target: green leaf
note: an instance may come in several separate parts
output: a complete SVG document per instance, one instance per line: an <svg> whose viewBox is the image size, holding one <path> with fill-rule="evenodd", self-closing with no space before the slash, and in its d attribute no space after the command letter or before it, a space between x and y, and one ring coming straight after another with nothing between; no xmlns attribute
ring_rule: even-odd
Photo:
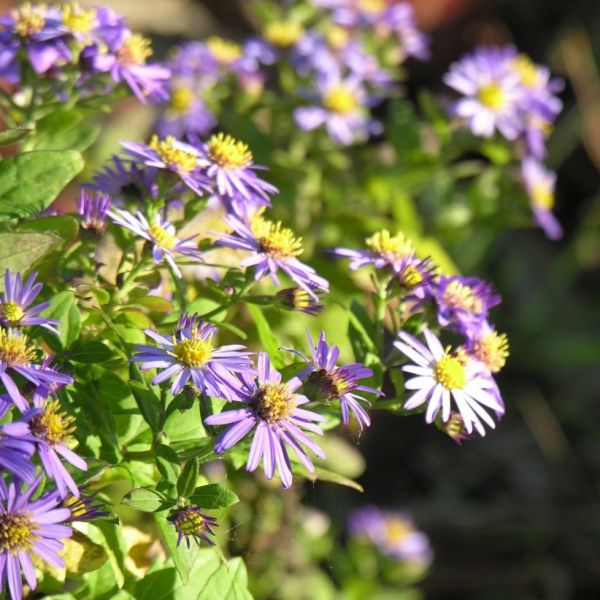
<svg viewBox="0 0 600 600"><path fill-rule="evenodd" d="M33 130L26 128L13 128L0 132L0 147L9 146L19 141L29 135Z"/></svg>
<svg viewBox="0 0 600 600"><path fill-rule="evenodd" d="M46 310L42 312L42 316L60 321L58 328L59 332L59 338L63 348L69 347L79 336L81 329L81 318L74 293L70 291L64 291L55 295L51 300L51 304Z"/></svg>
<svg viewBox="0 0 600 600"><path fill-rule="evenodd" d="M143 296L130 299L129 305L139 305L153 312L163 312L168 313L174 310L172 303L165 299L158 296Z"/></svg>
<svg viewBox="0 0 600 600"><path fill-rule="evenodd" d="M246 307L255 322L260 343L262 347L270 356L273 366L277 369L283 368L284 364L282 354L279 349L280 344L277 338L271 328L260 307L252 304L247 304Z"/></svg>
<svg viewBox="0 0 600 600"><path fill-rule="evenodd" d="M155 461L157 468L163 477L169 482L176 483L178 478L179 472L178 457L176 452L168 446L164 444L160 444L156 450L156 454Z"/></svg>
<svg viewBox="0 0 600 600"><path fill-rule="evenodd" d="M81 341L77 340L72 345L69 350L68 358L73 361L83 363L98 363L107 361L114 357L114 352L103 343L97 340Z"/></svg>
<svg viewBox="0 0 600 600"><path fill-rule="evenodd" d="M305 478L313 482L319 480L334 483L354 489L360 492L364 491L361 485L353 480L328 470L322 467L316 466L313 473L311 473L301 468L298 469Z"/></svg>
<svg viewBox="0 0 600 600"><path fill-rule="evenodd" d="M57 216L52 216L37 218L32 221L21 222L17 227L18 231L30 231L52 233L58 236L66 242L71 242L77 236L79 229L79 224L76 218L70 215L61 215Z"/></svg>
<svg viewBox="0 0 600 600"><path fill-rule="evenodd" d="M129 385L141 413L145 420L154 432L159 431L161 426L161 404L159 399L154 392L143 383L134 380L130 380Z"/></svg>
<svg viewBox="0 0 600 600"><path fill-rule="evenodd" d="M159 511L163 511L174 505L176 501L168 500L154 490L146 488L137 488L132 490L122 498L121 502L126 505L138 511L151 513Z"/></svg>
<svg viewBox="0 0 600 600"><path fill-rule="evenodd" d="M373 339L374 335L374 325L362 304L358 303L354 299L351 304L349 313L348 334L356 359L362 361L367 354L377 352Z"/></svg>
<svg viewBox="0 0 600 600"><path fill-rule="evenodd" d="M208 484L195 489L193 493L189 498L191 502L198 505L203 508L210 509L216 509L229 507L239 502L239 499L235 493L219 484Z"/></svg>
<svg viewBox="0 0 600 600"><path fill-rule="evenodd" d="M8 157L0 161L0 218L30 217L36 215L49 206L68 183L83 169L84 163L82 157L78 152L70 150L62 151L42 151L30 152Z"/></svg>
<svg viewBox="0 0 600 600"><path fill-rule="evenodd" d="M35 137L30 145L37 150L75 150L82 151L89 147L95 140L100 132L100 128L94 125L82 124L85 116L80 110L71 110L51 113L36 123Z"/></svg>
<svg viewBox="0 0 600 600"><path fill-rule="evenodd" d="M186 498L191 495L195 488L199 474L199 465L197 460L194 457L185 464L177 481L177 490L180 497Z"/></svg>
<svg viewBox="0 0 600 600"><path fill-rule="evenodd" d="M10 233L0 233L0 271L3 275L5 269L9 268L13 271L18 271L23 272L27 271L38 261L49 253L59 245L61 241L60 238L53 234L33 233ZM4 278L0 276L0 289L4 290Z"/></svg>

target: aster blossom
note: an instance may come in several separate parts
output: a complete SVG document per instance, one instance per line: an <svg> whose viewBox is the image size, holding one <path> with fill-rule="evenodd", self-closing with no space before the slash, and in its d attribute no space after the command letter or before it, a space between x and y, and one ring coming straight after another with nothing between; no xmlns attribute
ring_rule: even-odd
<svg viewBox="0 0 600 600"><path fill-rule="evenodd" d="M72 536L72 528L64 524L70 517L70 510L59 506L60 500L53 492L46 493L32 502L32 496L37 492L42 478L38 477L26 490L20 482L11 481L0 489L0 578L2 591L7 588L13 600L22 600L22 572L30 589L36 589L37 582L32 558L36 557L58 568L63 568L64 562L60 555L65 539Z"/></svg>
<svg viewBox="0 0 600 600"><path fill-rule="evenodd" d="M35 446L26 438L28 431L27 418L22 418L0 426L0 466L7 471L15 478L30 484L33 482L36 470L31 460L31 457L35 450ZM5 395L0 395L0 418L4 417L12 405L10 398Z"/></svg>
<svg viewBox="0 0 600 600"><path fill-rule="evenodd" d="M50 306L50 302L45 302L32 306L31 305L43 288L43 283L35 283L37 272L32 273L23 283L22 273L11 274L10 269L6 269L4 276L4 292L0 293L0 320L4 326L9 327L40 326L54 333L59 334L55 326L60 324L59 321L38 316L42 312Z"/></svg>
<svg viewBox="0 0 600 600"><path fill-rule="evenodd" d="M250 359L251 353L242 345L229 345L218 347L214 345L213 341L218 329L209 323L192 318L184 323L184 327L180 329L170 338L149 329L145 330L146 335L156 342L159 346L139 345L133 346L137 354L130 360L141 363L141 370L162 369L152 380L153 385L173 378L171 389L173 394L178 394L189 381L200 391L210 396L232 400L237 399L240 387L239 379L233 375L237 373L251 375L255 372Z"/></svg>
<svg viewBox="0 0 600 600"><path fill-rule="evenodd" d="M251 430L255 429L246 467L247 471L255 471L262 458L264 472L267 479L273 479L276 469L285 488L289 488L293 483L289 449L291 449L307 471L314 472L314 467L303 446L307 448L320 458L324 458L323 450L301 429L306 430L318 435L323 433L317 423L326 421L325 417L300 407L310 401L307 397L296 392L303 383L296 376L284 384L280 373L271 368L270 359L266 353L259 353L257 367L258 377L254 379L243 376L243 392L240 396L240 401L245 404L244 408L229 410L206 418L204 422L211 426L232 425L218 436L215 446L215 452L221 454L242 440Z"/></svg>
<svg viewBox="0 0 600 600"><path fill-rule="evenodd" d="M176 230L174 225L157 213L151 223L139 210L134 214L121 209L116 209L106 212L114 223L123 227L138 235L152 244L152 255L156 265L165 260L177 278L182 276L181 272L175 261L175 255L178 254L190 257L202 261L202 254L192 241L196 236L194 236L181 240L176 236Z"/></svg>
<svg viewBox="0 0 600 600"><path fill-rule="evenodd" d="M355 392L365 392L379 396L384 395L380 391L374 388L360 384L360 380L373 376L372 370L359 363L340 366L336 365L339 355L339 350L337 346L327 344L324 331L320 333L316 346L307 330L307 338L310 351L310 358L299 352L291 350L306 362L306 366L297 376L303 380L303 390L312 400L330 402L339 400L344 425L348 425L350 420L350 413L354 414L361 430L369 426L371 422L368 414L362 404L371 405L369 401Z"/></svg>
<svg viewBox="0 0 600 600"><path fill-rule="evenodd" d="M406 332L399 332L399 340L393 345L413 362L403 366L402 370L414 376L405 382L405 388L413 393L404 404L404 410L412 410L426 404L426 422L432 424L441 410L441 420L445 423L450 420L453 400L462 418L466 431L470 434L475 429L482 437L486 433L484 424L495 429L495 422L486 409L491 409L499 417L504 414L504 408L495 383L479 362L462 353L451 353L444 349L438 338L429 329L423 331L426 344Z"/></svg>
<svg viewBox="0 0 600 600"><path fill-rule="evenodd" d="M215 536L214 529L217 525L217 520L205 514L199 506L191 504L174 510L168 517L168 521L173 525L178 535L177 545L179 546L184 540L188 549L190 548L190 537L199 545L202 540L210 545L215 545L210 536Z"/></svg>
<svg viewBox="0 0 600 600"><path fill-rule="evenodd" d="M77 208L80 219L81 227L87 230L93 230L97 235L101 235L104 231L106 224L107 211L112 207L112 200L108 194L91 192L82 188L77 204Z"/></svg>
<svg viewBox="0 0 600 600"><path fill-rule="evenodd" d="M233 233L221 235L215 244L252 252L252 256L245 259L241 263L243 267L255 266L255 280L259 280L268 274L276 285L280 285L277 275L278 270L282 270L297 284L316 300L318 299L315 289L328 291L329 285L327 281L318 275L313 268L299 261L296 257L303 252L301 239L296 237L290 229L282 226L281 222L275 222L265 219L259 213L248 223L234 215L225 215L224 220L233 229Z"/></svg>

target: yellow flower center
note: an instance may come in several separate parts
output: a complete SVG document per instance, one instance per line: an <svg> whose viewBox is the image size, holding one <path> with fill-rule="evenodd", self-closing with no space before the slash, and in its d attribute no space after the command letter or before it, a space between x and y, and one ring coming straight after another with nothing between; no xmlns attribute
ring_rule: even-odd
<svg viewBox="0 0 600 600"><path fill-rule="evenodd" d="M88 508L85 502L81 498L77 498L74 496L68 496L62 501L61 506L70 510L72 518L77 519L86 516L88 512Z"/></svg>
<svg viewBox="0 0 600 600"><path fill-rule="evenodd" d="M197 154L181 149L176 146L177 139L172 136L168 136L164 139L160 140L157 135L153 135L150 142L149 147L157 153L162 161L170 168L175 169L181 172L189 172L194 170L198 165L198 158Z"/></svg>
<svg viewBox="0 0 600 600"><path fill-rule="evenodd" d="M460 413L456 412L451 412L449 420L447 422L438 424L438 428L445 432L448 436L454 439L463 439L466 433L466 430L464 425L464 421Z"/></svg>
<svg viewBox="0 0 600 600"><path fill-rule="evenodd" d="M359 105L356 97L353 92L340 83L339 85L333 86L325 95L323 99L323 104L326 109L339 114L347 114L356 111Z"/></svg>
<svg viewBox="0 0 600 600"><path fill-rule="evenodd" d="M187 536L192 536L197 534L201 530L204 523L204 519L200 513L192 507L186 507L179 510L176 514L173 519L179 532Z"/></svg>
<svg viewBox="0 0 600 600"><path fill-rule="evenodd" d="M384 229L374 234L365 240L366 245L374 252L383 256L391 256L398 259L414 254L414 248L411 242L401 232L392 237L389 231Z"/></svg>
<svg viewBox="0 0 600 600"><path fill-rule="evenodd" d="M31 520L30 514L15 514L5 513L0 516L0 552L6 552L12 556L19 554L21 552L29 552L38 537L34 532L36 526Z"/></svg>
<svg viewBox="0 0 600 600"><path fill-rule="evenodd" d="M192 89L183 85L178 85L173 90L169 107L171 111L177 115L185 115L190 109L194 100L194 93Z"/></svg>
<svg viewBox="0 0 600 600"><path fill-rule="evenodd" d="M516 73L520 76L521 82L525 87L532 88L537 85L539 77L539 71L535 64L526 56L521 54L513 60L512 67Z"/></svg>
<svg viewBox="0 0 600 600"><path fill-rule="evenodd" d="M28 347L28 340L26 336L17 332L12 331L0 330L0 362L4 362L11 366L22 366L28 364L33 359L33 350Z"/></svg>
<svg viewBox="0 0 600 600"><path fill-rule="evenodd" d="M365 14L376 15L380 14L385 9L386 5L385 0L359 0L358 5L359 9Z"/></svg>
<svg viewBox="0 0 600 600"><path fill-rule="evenodd" d="M174 345L173 354L179 362L191 367L197 368L206 364L212 357L213 346L210 338L207 340L200 339L194 334L193 339L184 339Z"/></svg>
<svg viewBox="0 0 600 600"><path fill-rule="evenodd" d="M415 287L423 282L423 276L417 268L413 266L407 266L400 275L401 280L404 286L411 289Z"/></svg>
<svg viewBox="0 0 600 600"><path fill-rule="evenodd" d="M71 3L63 6L62 10L63 24L76 33L86 33L93 28L96 15L96 10L93 8L86 10L81 8L78 3Z"/></svg>
<svg viewBox="0 0 600 600"><path fill-rule="evenodd" d="M15 20L14 30L20 37L29 37L41 31L45 24L46 15L47 9L46 5L42 4L33 6L28 2L21 7L13 12L13 16Z"/></svg>
<svg viewBox="0 0 600 600"><path fill-rule="evenodd" d="M509 348L508 339L505 333L500 334L494 331L481 337L474 343L472 353L475 358L488 367L489 370L494 373L499 372L504 366L509 355Z"/></svg>
<svg viewBox="0 0 600 600"><path fill-rule="evenodd" d="M545 210L550 210L553 208L555 201L554 195L552 189L547 185L543 183L537 183L531 187L530 193L533 203L537 206Z"/></svg>
<svg viewBox="0 0 600 600"><path fill-rule="evenodd" d="M0 305L0 314L11 324L17 323L25 314L21 306L13 302L9 302L4 304Z"/></svg>
<svg viewBox="0 0 600 600"><path fill-rule="evenodd" d="M494 111L500 110L506 106L507 100L506 95L500 86L496 83L489 83L479 88L477 95L480 102L488 108Z"/></svg>
<svg viewBox="0 0 600 600"><path fill-rule="evenodd" d="M127 65L141 65L145 64L147 59L152 55L151 41L142 35L137 33L131 35L125 39L122 45L117 52L117 58L120 63Z"/></svg>
<svg viewBox="0 0 600 600"><path fill-rule="evenodd" d="M248 147L244 142L238 141L230 135L226 135L221 132L210 137L207 144L207 152L210 159L223 168L230 169L237 169L245 167L253 161L253 156Z"/></svg>
<svg viewBox="0 0 600 600"><path fill-rule="evenodd" d="M172 235L161 226L155 222L150 224L148 230L150 234L154 240L156 245L161 248L165 250L170 250L174 247L178 240L177 240L176 236Z"/></svg>
<svg viewBox="0 0 600 600"><path fill-rule="evenodd" d="M412 527L406 520L396 517L387 517L385 525L387 538L388 542L394 544L402 542L412 531Z"/></svg>
<svg viewBox="0 0 600 600"><path fill-rule="evenodd" d="M460 281L454 280L447 285L443 295L443 301L449 306L456 309L461 309L474 314L480 314L483 310L483 305L481 300L475 295L470 287L461 283Z"/></svg>
<svg viewBox="0 0 600 600"><path fill-rule="evenodd" d="M48 444L53 445L61 444L66 442L75 429L73 425L75 418L62 411L58 400L53 400L45 403L43 412L33 417L30 422L30 429L35 436L45 440Z"/></svg>
<svg viewBox="0 0 600 600"><path fill-rule="evenodd" d="M326 30L325 36L327 43L331 48L338 50L344 48L347 44L350 37L350 34L348 30L340 26L332 25Z"/></svg>
<svg viewBox="0 0 600 600"><path fill-rule="evenodd" d="M206 44L209 51L218 62L224 65L228 65L234 62L240 58L242 54L242 49L236 42L229 41L217 36L212 36L207 40Z"/></svg>
<svg viewBox="0 0 600 600"><path fill-rule="evenodd" d="M446 354L437 363L434 371L436 381L444 387L450 390L455 389L463 389L466 381L465 369L458 357Z"/></svg>
<svg viewBox="0 0 600 600"><path fill-rule="evenodd" d="M264 37L274 45L283 48L287 48L298 42L302 37L304 33L304 28L298 23L290 21L276 21L268 24L264 31Z"/></svg>
<svg viewBox="0 0 600 600"><path fill-rule="evenodd" d="M264 219L258 214L252 221L251 226L251 230L260 244L261 251L274 259L282 259L294 257L302 253L302 238L296 237L292 230L282 226L281 222L275 222Z"/></svg>
<svg viewBox="0 0 600 600"><path fill-rule="evenodd" d="M271 423L277 422L286 419L295 408L294 396L290 391L286 384L280 383L268 382L261 385L255 398L256 408L256 412L260 418Z"/></svg>

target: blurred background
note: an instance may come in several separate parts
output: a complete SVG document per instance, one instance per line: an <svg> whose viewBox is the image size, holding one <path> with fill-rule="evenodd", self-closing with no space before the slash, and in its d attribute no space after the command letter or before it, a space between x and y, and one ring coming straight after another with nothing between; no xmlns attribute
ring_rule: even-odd
<svg viewBox="0 0 600 600"><path fill-rule="evenodd" d="M600 2L596 0L526 0L413 0L418 24L432 36L432 59L426 63L409 63L408 95L413 96L423 86L442 93L441 77L451 62L479 43L514 43L536 62L549 64L554 74L566 79L566 87L561 96L565 106L549 144L549 166L558 171L557 214L566 231L560 242L550 242L536 229L509 230L494 240L476 274L493 282L504 300L494 317L499 330L508 332L512 356L498 379L509 411L494 433L461 446L423 424L422 416L393 419L386 413L373 413L374 426L360 438L360 451L365 455L367 468L360 480L365 494L329 485L307 487L304 502L341 521L350 509L366 502L410 509L420 528L430 536L436 557L429 576L422 586L426 598L531 599L600 598L600 250ZM253 31L255 24L243 0L103 0L129 18L128 25L153 37L159 59L173 43L214 34L241 39ZM460 267L469 270L467 255L458 247L447 249ZM15 4L1 1L2 13Z"/></svg>

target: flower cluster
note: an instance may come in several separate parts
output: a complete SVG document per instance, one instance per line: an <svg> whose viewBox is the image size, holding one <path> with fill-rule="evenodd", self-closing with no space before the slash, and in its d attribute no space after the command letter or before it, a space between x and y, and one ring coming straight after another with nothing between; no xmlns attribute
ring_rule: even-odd
<svg viewBox="0 0 600 600"><path fill-rule="evenodd" d="M0 576L3 587L6 581L12 598L22 598L21 569L31 589L36 587L36 578L32 561L34 555L56 566L63 566L63 561L59 555L63 540L71 535L71 527L60 525L76 518L70 509L61 507L61 503L69 494L73 498L79 498L80 490L62 460L81 470L87 470L86 462L70 448L74 419L64 410L60 401L55 395L60 388L73 382L72 378L51 366L51 357L41 358L42 350L29 335L29 328L42 327L55 334L60 321L41 316L42 312L50 306L50 302L35 304L35 300L42 290L42 283L36 283L37 274L33 273L24 281L21 273L12 273L7 268L4 278L4 292L0 294L0 379L6 391L0 395L0 416L5 422L10 414L12 419L0 426L0 465L3 471L0 481ZM57 487L32 501L31 497L41 491L41 474L37 475L36 455L46 476ZM8 477L8 484L4 478L5 473ZM15 407L20 414L15 415Z"/></svg>
<svg viewBox="0 0 600 600"><path fill-rule="evenodd" d="M520 53L512 46L500 47L481 47L452 65L444 78L445 83L461 95L452 108L455 115L465 122L475 135L490 138L496 131L509 141L519 141L523 147L522 175L535 219L549 237L555 239L561 236L561 229L551 212L554 202L554 174L546 169L541 162L546 154L545 141L563 104L556 94L563 89L563 81L552 78L547 66L536 65L527 55Z"/></svg>
<svg viewBox="0 0 600 600"><path fill-rule="evenodd" d="M498 333L488 321L489 310L501 301L488 283L475 277L449 276L438 274L431 260L418 258L411 243L402 234L392 235L384 229L367 239L368 250L335 249L333 254L351 260L351 269L371 266L381 273L390 297L399 293L401 304L398 314L420 314L424 321L422 330L426 343L405 331L399 331L395 347L412 362L401 367L404 371L416 376L406 381L405 387L413 393L404 404L405 410L412 410L425 406L427 423L436 421L458 442L475 430L481 435L485 435L484 423L492 429L496 425L485 409L491 409L499 419L504 413L505 408L493 376L504 366L508 353L508 342L505 334ZM444 348L435 333L434 328L463 336L464 343L454 350ZM452 410L452 399L456 406L457 412Z"/></svg>
<svg viewBox="0 0 600 600"><path fill-rule="evenodd" d="M108 7L83 7L74 2L58 5L33 4L26 3L0 19L3 29L0 33L0 79L11 84L25 85L25 75L31 68L38 76L46 78L51 93L64 101L73 95L86 96L101 94L122 83L129 87L143 103L149 95L161 97L165 95L164 86L170 75L168 69L158 64L146 64L152 53L150 41L139 34L135 34L123 24L125 20Z"/></svg>

